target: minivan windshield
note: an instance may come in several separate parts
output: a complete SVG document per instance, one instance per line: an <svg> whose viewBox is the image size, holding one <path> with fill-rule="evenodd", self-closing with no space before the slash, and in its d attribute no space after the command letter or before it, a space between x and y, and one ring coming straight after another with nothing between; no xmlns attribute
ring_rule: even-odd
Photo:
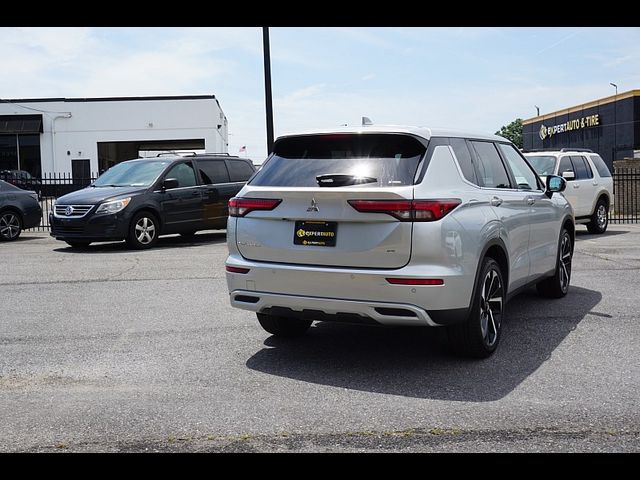
<svg viewBox="0 0 640 480"><path fill-rule="evenodd" d="M555 170L556 157L554 156L543 155L537 156L531 156L527 155L526 158L530 164L536 171L540 176L553 175Z"/></svg>
<svg viewBox="0 0 640 480"><path fill-rule="evenodd" d="M398 134L320 134L299 136L281 139L276 143L273 154L248 184L258 186L307 187L337 187L342 186L371 187L394 187L413 184L418 165L427 148L423 144L411 136Z"/></svg>
<svg viewBox="0 0 640 480"><path fill-rule="evenodd" d="M171 161L164 160L135 160L133 161L128 161L117 164L112 167L96 179L93 185L95 187L121 187L119 186L148 187L153 183Z"/></svg>

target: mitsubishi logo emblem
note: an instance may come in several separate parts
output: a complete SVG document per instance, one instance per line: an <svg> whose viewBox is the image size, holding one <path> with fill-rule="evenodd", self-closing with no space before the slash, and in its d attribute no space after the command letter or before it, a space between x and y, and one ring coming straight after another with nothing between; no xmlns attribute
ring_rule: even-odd
<svg viewBox="0 0 640 480"><path fill-rule="evenodd" d="M64 212L66 216L71 216L74 210L72 206L67 206Z"/></svg>
<svg viewBox="0 0 640 480"><path fill-rule="evenodd" d="M310 207L308 207L306 211L309 212L319 212L315 198L312 198Z"/></svg>

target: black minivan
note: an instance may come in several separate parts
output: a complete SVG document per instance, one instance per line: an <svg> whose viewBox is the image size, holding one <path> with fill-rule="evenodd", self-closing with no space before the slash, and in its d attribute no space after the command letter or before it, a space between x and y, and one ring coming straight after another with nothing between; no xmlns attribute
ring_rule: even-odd
<svg viewBox="0 0 640 480"><path fill-rule="evenodd" d="M236 195L249 178L254 174L255 168L250 160L226 155L198 154L183 156L182 155L162 156L125 161L117 164L101 175L90 186L58 198L49 217L52 236L76 248L88 246L92 242L125 240L132 248L143 249L152 247L160 235L177 233L190 237L200 230L226 228L228 213L228 200Z"/></svg>

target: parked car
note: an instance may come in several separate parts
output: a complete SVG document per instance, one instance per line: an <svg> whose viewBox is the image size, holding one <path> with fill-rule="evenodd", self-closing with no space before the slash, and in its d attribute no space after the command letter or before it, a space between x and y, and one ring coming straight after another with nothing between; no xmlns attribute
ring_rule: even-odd
<svg viewBox="0 0 640 480"><path fill-rule="evenodd" d="M41 181L33 177L29 172L22 170L2 170L0 173L0 180L3 180L21 189L26 190L35 191L39 200L41 199L42 189L42 185Z"/></svg>
<svg viewBox="0 0 640 480"><path fill-rule="evenodd" d="M200 230L225 228L228 214L227 201L236 194L255 171L250 160L226 155L195 154L190 156L172 155L126 161L115 165L97 178L90 186L58 198L49 217L52 236L77 248L88 246L91 242L125 240L132 248L143 249L152 247L161 235L178 233L188 237Z"/></svg>
<svg viewBox="0 0 640 480"><path fill-rule="evenodd" d="M279 137L273 152L255 175L229 203L227 281L232 306L256 312L259 323L267 332L279 336L301 336L314 321L344 321L371 325L446 326L452 346L460 354L483 358L494 352L500 340L505 302L523 289L535 283L541 295L558 299L568 293L574 242L574 221L571 206L561 194L566 185L564 178L548 174L545 185L513 144L498 136L414 127L371 127L345 128Z"/></svg>
<svg viewBox="0 0 640 480"><path fill-rule="evenodd" d="M42 210L35 192L23 190L0 179L0 240L9 241L16 240L20 235L23 229L34 228L40 224L42 216Z"/></svg>
<svg viewBox="0 0 640 480"><path fill-rule="evenodd" d="M531 151L523 153L540 176L544 177L549 174L560 175L568 181L568 187L564 194L573 207L576 223L586 224L587 228L590 233L602 234L606 231L608 224L608 213L614 205L613 184L612 176L606 164L600 156L588 149L574 149L564 148L560 150Z"/></svg>

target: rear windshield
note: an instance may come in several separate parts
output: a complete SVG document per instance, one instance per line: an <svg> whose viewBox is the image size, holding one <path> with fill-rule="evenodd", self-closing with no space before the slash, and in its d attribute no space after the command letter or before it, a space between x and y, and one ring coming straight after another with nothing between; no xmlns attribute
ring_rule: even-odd
<svg viewBox="0 0 640 480"><path fill-rule="evenodd" d="M274 153L249 183L256 186L319 187L317 176L345 175L368 179L360 185L367 187L393 187L413 184L418 165L426 150L425 146L413 137L395 134L336 134L332 135L315 135L285 138L276 143Z"/></svg>
<svg viewBox="0 0 640 480"><path fill-rule="evenodd" d="M556 158L555 156L538 155L534 156L527 155L526 158L530 164L535 170L541 176L553 175L554 173Z"/></svg>

